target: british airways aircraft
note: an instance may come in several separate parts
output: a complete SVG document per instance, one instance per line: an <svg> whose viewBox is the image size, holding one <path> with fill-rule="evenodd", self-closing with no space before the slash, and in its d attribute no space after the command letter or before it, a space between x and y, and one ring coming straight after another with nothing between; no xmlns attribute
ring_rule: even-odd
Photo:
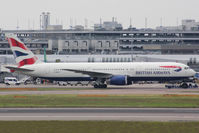
<svg viewBox="0 0 199 133"><path fill-rule="evenodd" d="M27 75L44 79L59 81L93 81L94 88L107 88L107 84L114 85L130 85L134 81L173 81L175 80L185 82L194 76L196 72L188 67L188 66L180 63L170 62L148 62L114 63L46 63L39 61L37 57L26 47L26 45L13 34L8 34L10 35L6 35L10 46L15 58L16 62L18 66L14 67L15 66L7 66L7 68L14 72L21 73Z"/></svg>

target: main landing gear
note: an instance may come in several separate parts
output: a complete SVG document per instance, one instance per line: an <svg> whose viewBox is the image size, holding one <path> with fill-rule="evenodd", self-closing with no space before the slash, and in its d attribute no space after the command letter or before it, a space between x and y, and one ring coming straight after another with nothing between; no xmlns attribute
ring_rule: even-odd
<svg viewBox="0 0 199 133"><path fill-rule="evenodd" d="M98 84L100 85L95 84L94 87L95 88L107 88L107 85L105 84Z"/></svg>
<svg viewBox="0 0 199 133"><path fill-rule="evenodd" d="M107 88L107 84L105 84L106 79L97 79L94 83L94 85L93 83L94 88Z"/></svg>
<svg viewBox="0 0 199 133"><path fill-rule="evenodd" d="M180 85L181 88L185 88L185 89L189 88L189 87L188 83L184 82Z"/></svg>

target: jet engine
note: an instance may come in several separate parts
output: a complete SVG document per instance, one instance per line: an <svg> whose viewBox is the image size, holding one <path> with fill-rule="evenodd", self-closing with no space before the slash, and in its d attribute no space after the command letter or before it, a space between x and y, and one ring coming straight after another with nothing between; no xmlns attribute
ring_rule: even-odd
<svg viewBox="0 0 199 133"><path fill-rule="evenodd" d="M114 76L110 78L109 83L111 85L128 85L132 84L132 82L129 78L128 76L120 75L116 76Z"/></svg>

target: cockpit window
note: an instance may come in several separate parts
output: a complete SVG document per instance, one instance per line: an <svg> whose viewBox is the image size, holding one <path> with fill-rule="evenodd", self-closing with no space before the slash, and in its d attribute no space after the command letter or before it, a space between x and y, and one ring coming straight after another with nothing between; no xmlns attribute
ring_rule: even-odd
<svg viewBox="0 0 199 133"><path fill-rule="evenodd" d="M189 67L184 67L185 70L189 69Z"/></svg>

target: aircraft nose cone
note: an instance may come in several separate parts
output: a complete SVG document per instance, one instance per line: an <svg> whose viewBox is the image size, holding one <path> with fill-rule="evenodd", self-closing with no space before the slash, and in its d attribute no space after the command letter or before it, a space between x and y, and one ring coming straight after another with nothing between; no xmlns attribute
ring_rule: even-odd
<svg viewBox="0 0 199 133"><path fill-rule="evenodd" d="M196 71L192 69L191 69L191 73L194 77L196 73Z"/></svg>

